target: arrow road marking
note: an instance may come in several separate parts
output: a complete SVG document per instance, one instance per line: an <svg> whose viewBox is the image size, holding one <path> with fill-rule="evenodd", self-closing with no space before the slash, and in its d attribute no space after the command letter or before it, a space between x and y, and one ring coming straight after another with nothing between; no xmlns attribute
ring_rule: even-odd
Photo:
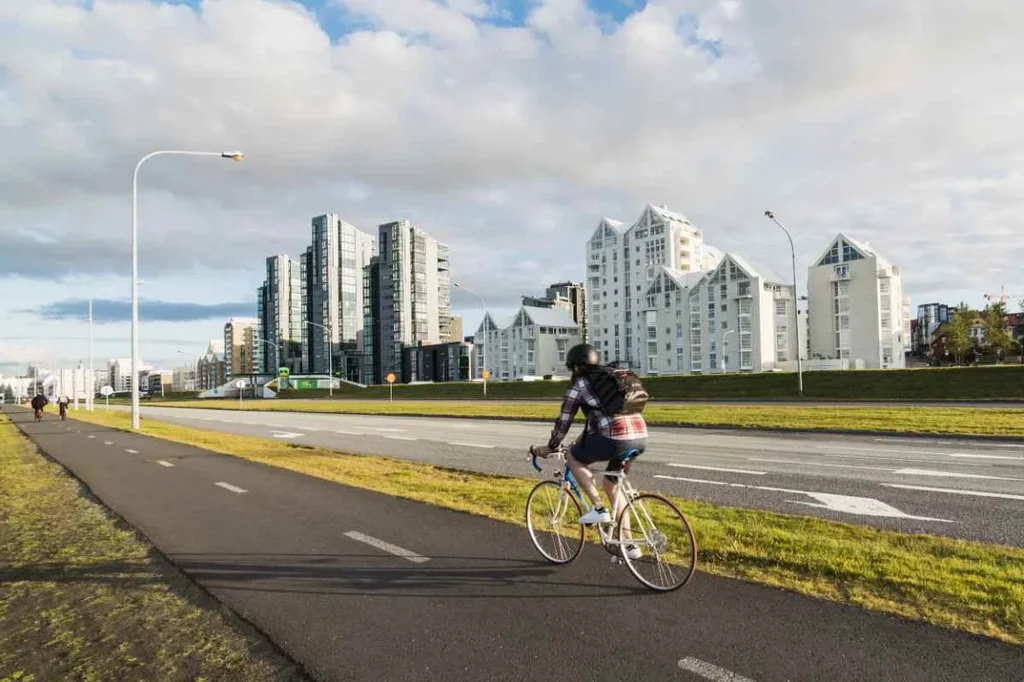
<svg viewBox="0 0 1024 682"><path fill-rule="evenodd" d="M885 517L951 523L951 520L909 515L896 508L878 500L870 498L761 486L700 479L655 475L655 478L742 488L806 495L818 500L818 503L788 500L788 502L827 509L833 511L858 515Z"/></svg>
<svg viewBox="0 0 1024 682"><path fill-rule="evenodd" d="M275 430L270 432L274 438L287 439L291 439L304 436L304 433L299 433L283 431L277 431Z"/></svg>
<svg viewBox="0 0 1024 682"><path fill-rule="evenodd" d="M713 682L755 682L751 679L701 660L692 657L688 657L678 661L678 667L684 670L695 674Z"/></svg>
<svg viewBox="0 0 1024 682"><path fill-rule="evenodd" d="M351 539L364 543L382 550L389 553L406 559L414 563L424 563L429 561L429 558L379 539L366 535L356 531L350 531L343 534Z"/></svg>

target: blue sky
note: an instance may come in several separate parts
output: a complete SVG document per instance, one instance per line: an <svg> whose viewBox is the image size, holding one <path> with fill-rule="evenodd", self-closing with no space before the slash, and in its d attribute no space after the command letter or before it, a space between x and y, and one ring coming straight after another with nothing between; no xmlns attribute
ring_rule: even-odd
<svg viewBox="0 0 1024 682"><path fill-rule="evenodd" d="M904 286L915 302L983 303L982 294L1024 279L1024 249L1019 243L1019 198L1024 192L1024 101L1013 97L1024 59L1024 4L986 13L950 3L922 12L916 0L816 0L591 0L588 13L577 12L575 0L512 0L482 21L492 26L480 32L463 13L487 3L466 0L307 0L308 13L278 0L105 0L99 12L94 3L36 0L0 5L0 149L0 370L34 359L74 360L85 352L84 299L93 297L107 320L96 328L98 358L123 357L128 351L127 304L130 169L143 154L157 148L245 149L245 164L164 158L148 163L140 179L140 265L143 282L142 356L155 364L180 363L179 350L199 354L230 315L253 314L266 255L302 253L315 215L332 211L370 234L382 223L404 217L451 246L453 275L484 295L495 313L509 312L523 294L540 294L546 283L583 277L583 244L603 216L632 222L647 203L664 204L687 215L712 245L788 273L788 244L762 217L770 207L793 229L801 272L839 231L868 242L904 270ZM453 306L471 334L481 316L474 299L454 294Z"/></svg>

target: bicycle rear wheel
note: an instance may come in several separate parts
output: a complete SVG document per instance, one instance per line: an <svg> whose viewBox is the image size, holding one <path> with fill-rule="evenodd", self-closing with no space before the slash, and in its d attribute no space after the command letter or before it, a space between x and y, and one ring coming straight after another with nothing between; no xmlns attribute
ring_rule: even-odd
<svg viewBox="0 0 1024 682"><path fill-rule="evenodd" d="M637 558L630 558L624 544L623 558L630 571L639 581L652 590L666 592L680 588L690 580L696 568L696 541L689 524L685 517L672 502L662 496L653 494L642 494L628 503L619 521L619 539L624 543L631 540L642 554Z"/></svg>
<svg viewBox="0 0 1024 682"><path fill-rule="evenodd" d="M579 503L573 495L554 481L542 481L531 492L526 503L526 522L532 541L537 549L548 561L558 564L569 563L579 555L583 548L585 528L579 521L582 513Z"/></svg>

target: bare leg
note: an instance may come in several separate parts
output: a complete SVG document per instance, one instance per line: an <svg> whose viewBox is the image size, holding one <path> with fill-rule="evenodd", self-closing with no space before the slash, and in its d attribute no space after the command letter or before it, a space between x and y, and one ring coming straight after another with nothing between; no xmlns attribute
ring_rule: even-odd
<svg viewBox="0 0 1024 682"><path fill-rule="evenodd" d="M567 456L567 461L572 472L580 486L591 500L592 504L596 507L602 506L602 502L594 480L593 474L586 465L578 461L569 453Z"/></svg>
<svg viewBox="0 0 1024 682"><path fill-rule="evenodd" d="M605 477L603 485L605 491L612 504L613 521L617 519L619 514L622 514L625 508L625 498L620 493L617 478ZM632 539L631 532L630 517L626 515L623 522L622 533L620 540L624 541Z"/></svg>

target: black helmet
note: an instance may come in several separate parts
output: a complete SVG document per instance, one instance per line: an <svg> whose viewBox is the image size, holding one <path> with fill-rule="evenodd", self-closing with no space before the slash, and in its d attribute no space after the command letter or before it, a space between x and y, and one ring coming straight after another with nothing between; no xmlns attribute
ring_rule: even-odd
<svg viewBox="0 0 1024 682"><path fill-rule="evenodd" d="M599 355L597 349L591 345L586 343L582 343L573 347L567 352L566 359L566 368L573 371L582 366L593 366L599 364Z"/></svg>

